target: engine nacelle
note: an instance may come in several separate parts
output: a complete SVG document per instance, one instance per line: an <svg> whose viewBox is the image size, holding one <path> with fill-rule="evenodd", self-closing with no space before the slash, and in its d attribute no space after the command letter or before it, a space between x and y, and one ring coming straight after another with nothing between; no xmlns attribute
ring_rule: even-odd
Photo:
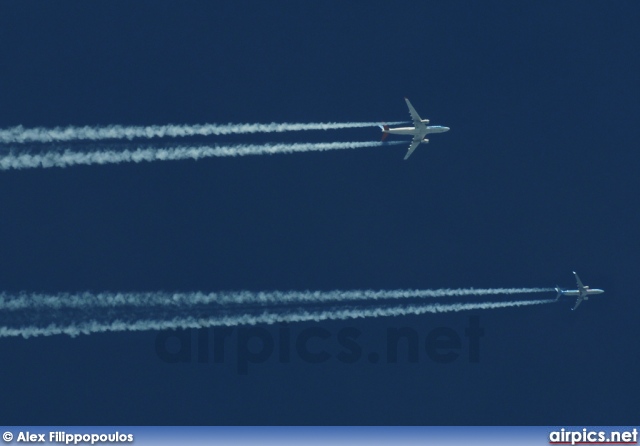
<svg viewBox="0 0 640 446"><path fill-rule="evenodd" d="M429 139L425 138L420 142L424 143L428 143L429 141Z"/></svg>
<svg viewBox="0 0 640 446"><path fill-rule="evenodd" d="M421 122L427 124L429 123L429 119L422 119Z"/></svg>

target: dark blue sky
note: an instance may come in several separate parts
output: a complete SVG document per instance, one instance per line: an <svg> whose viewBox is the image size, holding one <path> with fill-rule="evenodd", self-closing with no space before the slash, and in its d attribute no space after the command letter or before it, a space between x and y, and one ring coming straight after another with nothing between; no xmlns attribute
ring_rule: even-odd
<svg viewBox="0 0 640 446"><path fill-rule="evenodd" d="M263 327L279 346L287 329L293 342L306 330L328 330L330 339L310 341L310 350L332 352L332 359L316 365L293 353L286 364L275 355L239 374L236 351L246 333L236 328L228 338L223 363L214 363L212 329L209 360L195 355L185 363L169 364L157 352L158 332L0 340L2 356L0 418L12 424L634 424L639 408L638 298L639 204L640 5L637 1L335 2L5 2L0 5L0 127L179 123L370 121L408 119L403 95L432 123L452 127L404 162L405 146L316 153L1 172L0 177L0 288L6 292L292 290L574 286L571 270L577 270L585 283L607 290L571 314L568 304L474 312ZM376 127L332 132L201 138L198 142L365 141L381 137ZM387 329L409 327L420 335L419 363L410 363L401 349L399 363L370 362L368 352L385 353ZM448 365L430 360L423 348L429 333L446 326L462 337L461 355ZM338 360L340 330L358 329L363 356L351 365ZM464 329L476 315L483 330L478 363L470 362Z"/></svg>

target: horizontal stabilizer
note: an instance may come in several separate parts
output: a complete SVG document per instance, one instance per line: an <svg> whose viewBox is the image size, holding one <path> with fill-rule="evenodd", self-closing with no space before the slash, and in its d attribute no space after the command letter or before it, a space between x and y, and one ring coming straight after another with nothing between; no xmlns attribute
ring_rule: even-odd
<svg viewBox="0 0 640 446"><path fill-rule="evenodd" d="M384 141L385 141L389 134L388 132L389 128L389 126L387 125L379 125L383 133L381 140Z"/></svg>

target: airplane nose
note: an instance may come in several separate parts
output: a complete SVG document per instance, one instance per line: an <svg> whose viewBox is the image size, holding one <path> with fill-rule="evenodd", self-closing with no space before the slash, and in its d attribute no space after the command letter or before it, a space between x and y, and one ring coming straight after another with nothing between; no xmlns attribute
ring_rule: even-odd
<svg viewBox="0 0 640 446"><path fill-rule="evenodd" d="M450 130L450 128L448 127L443 127L443 131L445 132Z"/></svg>

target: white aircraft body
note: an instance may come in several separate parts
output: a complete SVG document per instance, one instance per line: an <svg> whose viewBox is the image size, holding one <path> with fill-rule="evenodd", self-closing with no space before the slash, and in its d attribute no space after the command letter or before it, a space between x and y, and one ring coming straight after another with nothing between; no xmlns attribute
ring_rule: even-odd
<svg viewBox="0 0 640 446"><path fill-rule="evenodd" d="M441 133L451 130L447 127L441 126L428 126L429 120L427 119L421 119L409 100L405 97L406 102L414 125L413 127L408 127L390 128L386 125L380 127L383 132L382 140L385 140L388 134L413 135L412 141L407 153L404 158L405 161L421 143L428 143L429 141L425 136L431 133Z"/></svg>
<svg viewBox="0 0 640 446"><path fill-rule="evenodd" d="M592 289L584 285L575 271L573 273L576 279L578 290L562 290L558 287L555 288L558 294L556 300L557 300L562 296L566 296L577 297L576 303L571 310L575 310L581 304L583 300L588 300L588 297L592 295L604 293L604 290L600 289Z"/></svg>

